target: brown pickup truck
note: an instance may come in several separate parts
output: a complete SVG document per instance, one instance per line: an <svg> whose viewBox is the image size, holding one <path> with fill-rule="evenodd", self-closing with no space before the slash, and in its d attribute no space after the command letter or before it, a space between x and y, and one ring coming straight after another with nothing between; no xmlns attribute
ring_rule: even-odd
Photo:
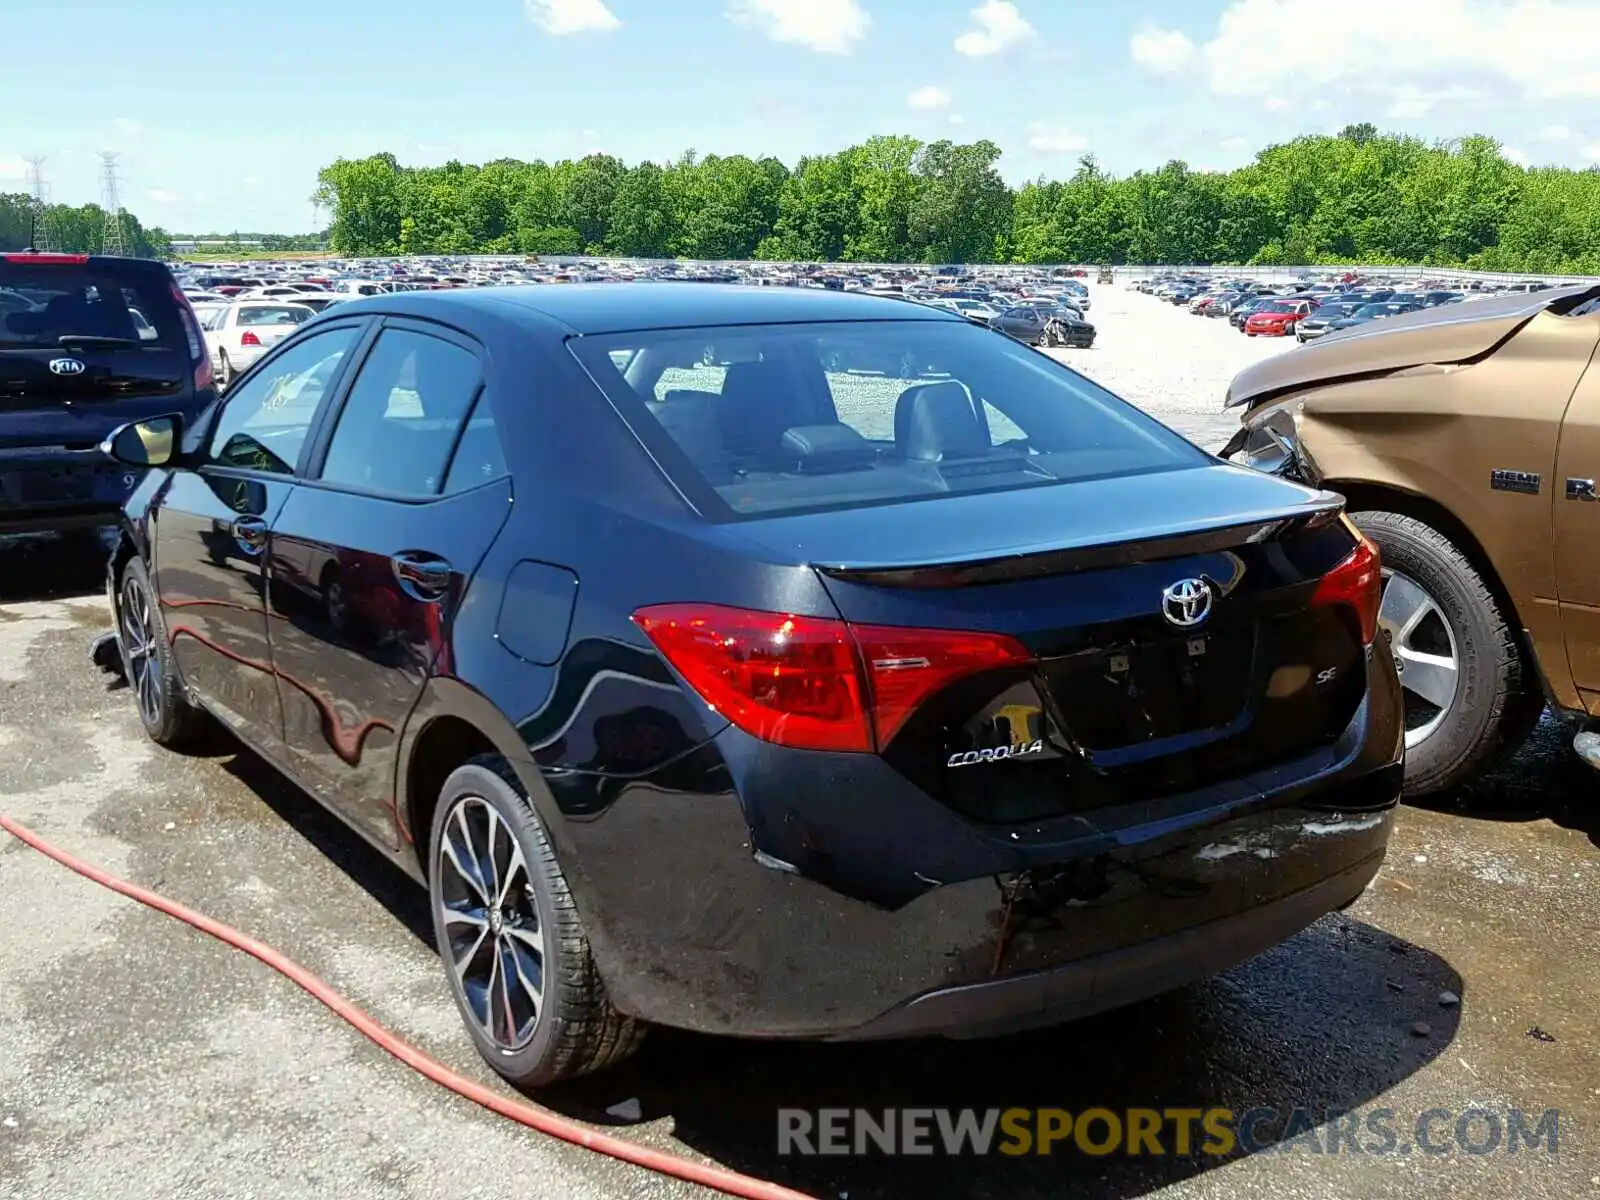
<svg viewBox="0 0 1600 1200"><path fill-rule="evenodd" d="M1547 704L1584 719L1573 746L1587 762L1600 769L1600 736L1587 730L1600 708L1600 285L1482 299L1400 316L1341 332L1251 366L1234 378L1225 403L1244 408L1240 429L1222 453L1232 460L1344 493L1356 520L1381 549L1385 586L1380 619L1407 695L1407 792L1416 796L1450 789L1519 747Z"/></svg>

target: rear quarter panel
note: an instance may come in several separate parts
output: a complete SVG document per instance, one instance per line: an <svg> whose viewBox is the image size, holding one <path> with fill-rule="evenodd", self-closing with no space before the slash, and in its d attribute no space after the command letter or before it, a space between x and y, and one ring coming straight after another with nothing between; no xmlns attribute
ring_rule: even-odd
<svg viewBox="0 0 1600 1200"><path fill-rule="evenodd" d="M1515 608L1515 616L1528 631L1556 700L1565 706L1580 706L1566 658L1556 599L1553 511L1560 489L1554 477L1561 419L1597 342L1595 324L1543 313L1536 317L1492 355L1472 364L1417 366L1379 379L1357 380L1301 393L1288 404L1297 408L1302 441L1330 490L1365 484L1426 498L1450 511L1477 539ZM1539 473L1542 483L1537 496L1490 489L1490 472L1501 469Z"/></svg>

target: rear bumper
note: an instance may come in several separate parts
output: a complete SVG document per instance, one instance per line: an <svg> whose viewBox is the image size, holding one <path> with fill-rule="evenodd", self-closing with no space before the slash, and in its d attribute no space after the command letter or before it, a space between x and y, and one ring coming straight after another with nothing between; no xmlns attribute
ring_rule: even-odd
<svg viewBox="0 0 1600 1200"><path fill-rule="evenodd" d="M623 781L566 773L544 777L566 818L551 829L613 1003L646 1020L710 1033L851 1040L937 1033L970 1037L1083 1015L1202 978L1265 949L1356 897L1382 863L1403 779L1403 710L1391 660L1370 654L1368 696L1336 744L1203 790L1009 826L981 826L940 805L875 756L793 751L760 742L731 727L653 776Z"/></svg>
<svg viewBox="0 0 1600 1200"><path fill-rule="evenodd" d="M97 450L52 447L0 448L0 534L89 527L114 523L122 506L137 486L141 473L111 462Z"/></svg>
<svg viewBox="0 0 1600 1200"><path fill-rule="evenodd" d="M1382 853L1294 894L1235 915L1061 966L988 982L926 992L835 1040L878 1040L930 1035L966 1037L995 1036L1083 1017L1145 999L1228 969L1288 939L1327 913L1346 906L1361 894L1382 865Z"/></svg>

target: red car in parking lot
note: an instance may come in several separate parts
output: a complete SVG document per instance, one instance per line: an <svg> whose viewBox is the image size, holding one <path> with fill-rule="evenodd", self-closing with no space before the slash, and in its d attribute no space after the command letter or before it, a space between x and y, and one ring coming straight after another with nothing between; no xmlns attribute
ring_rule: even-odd
<svg viewBox="0 0 1600 1200"><path fill-rule="evenodd" d="M1249 316L1243 327L1247 336L1265 335L1270 336L1283 336L1294 334L1297 323L1317 307L1315 301L1285 299L1268 304Z"/></svg>

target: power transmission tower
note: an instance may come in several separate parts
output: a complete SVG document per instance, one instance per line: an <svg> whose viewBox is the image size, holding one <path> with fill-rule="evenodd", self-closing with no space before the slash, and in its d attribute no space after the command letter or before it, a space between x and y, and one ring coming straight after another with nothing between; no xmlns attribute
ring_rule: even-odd
<svg viewBox="0 0 1600 1200"><path fill-rule="evenodd" d="M123 256L127 253L118 188L117 163L118 154L108 151L101 154L102 166L102 204L105 214L105 221L101 253L108 255Z"/></svg>
<svg viewBox="0 0 1600 1200"><path fill-rule="evenodd" d="M43 252L53 250L51 223L49 219L49 189L43 174L44 156L35 156L27 159L28 167L27 180L32 199L30 247Z"/></svg>

